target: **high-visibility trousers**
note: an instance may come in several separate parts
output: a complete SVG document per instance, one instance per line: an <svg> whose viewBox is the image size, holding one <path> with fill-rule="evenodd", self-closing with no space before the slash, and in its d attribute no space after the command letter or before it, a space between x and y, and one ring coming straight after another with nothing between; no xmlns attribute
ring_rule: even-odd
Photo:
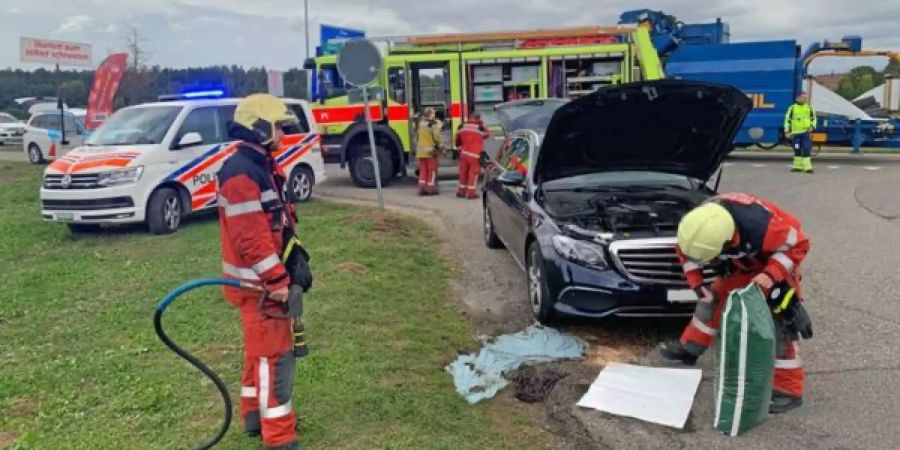
<svg viewBox="0 0 900 450"><path fill-rule="evenodd" d="M418 189L420 193L434 194L438 194L437 179L438 161L436 157L430 157L428 158L418 158L419 179L418 180Z"/></svg>
<svg viewBox="0 0 900 450"><path fill-rule="evenodd" d="M799 171L813 171L811 154L812 152L812 144L811 133L810 132L792 135L792 146L794 151L793 168Z"/></svg>
<svg viewBox="0 0 900 450"><path fill-rule="evenodd" d="M685 350L696 356L700 356L713 342L718 333L724 305L731 291L743 288L750 284L756 273L737 274L724 278L718 278L712 283L713 301L709 308L699 303L697 310L682 335L680 341ZM798 398L803 396L804 373L797 343L792 338L781 333L781 328L776 324L778 339L782 340L783 345L778 345L778 351L776 355L773 390L782 394Z"/></svg>
<svg viewBox="0 0 900 450"><path fill-rule="evenodd" d="M263 444L268 447L277 447L290 445L298 441L296 429L296 414L292 406L292 398L295 370L295 360L293 354L293 337L291 320L264 317L258 308L258 297L251 294L242 299L228 298L233 303L239 305L244 341L244 357L241 384L240 411L241 423L246 433L261 434Z"/></svg>
<svg viewBox="0 0 900 450"><path fill-rule="evenodd" d="M457 195L464 196L471 199L478 198L477 189L478 178L480 171L480 161L478 156L473 157L474 153L469 155L465 154L468 152L463 151L460 157L459 166L459 182L457 191Z"/></svg>

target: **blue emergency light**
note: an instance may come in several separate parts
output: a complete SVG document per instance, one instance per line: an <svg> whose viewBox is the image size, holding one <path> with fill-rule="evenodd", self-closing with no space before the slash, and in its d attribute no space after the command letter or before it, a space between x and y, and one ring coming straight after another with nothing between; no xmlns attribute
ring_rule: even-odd
<svg viewBox="0 0 900 450"><path fill-rule="evenodd" d="M191 91L176 94L159 95L158 101L162 102L167 101L188 100L221 98L225 96L225 91L221 89L217 89L213 90Z"/></svg>

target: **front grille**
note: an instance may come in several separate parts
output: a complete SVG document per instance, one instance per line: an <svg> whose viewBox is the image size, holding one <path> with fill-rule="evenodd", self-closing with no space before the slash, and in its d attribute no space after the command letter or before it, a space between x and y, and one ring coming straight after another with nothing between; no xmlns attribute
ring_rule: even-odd
<svg viewBox="0 0 900 450"><path fill-rule="evenodd" d="M687 282L675 250L676 240L672 238L655 238L649 239L624 240L613 242L609 247L615 264L627 278L637 283L660 284L681 287L687 287ZM707 281L711 281L715 275L714 271L710 268L704 268L704 277Z"/></svg>
<svg viewBox="0 0 900 450"><path fill-rule="evenodd" d="M70 174L70 184L66 187L64 187L62 182L65 175L61 174L47 174L44 178L43 186L47 189L94 189L104 187L97 183L98 179L98 174Z"/></svg>
<svg viewBox="0 0 900 450"><path fill-rule="evenodd" d="M60 200L42 199L42 208L45 210L101 210L133 207L134 203L131 197L125 196L120 197L106 198L97 199L75 200Z"/></svg>

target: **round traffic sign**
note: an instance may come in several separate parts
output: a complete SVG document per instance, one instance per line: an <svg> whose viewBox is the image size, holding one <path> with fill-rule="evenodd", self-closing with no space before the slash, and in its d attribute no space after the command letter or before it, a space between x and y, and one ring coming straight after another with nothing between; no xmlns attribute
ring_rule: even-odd
<svg viewBox="0 0 900 450"><path fill-rule="evenodd" d="M382 67L382 57L380 52L376 46L370 41L366 39L352 39L345 42L337 57L337 68L344 81L354 86L365 86L375 81Z"/></svg>

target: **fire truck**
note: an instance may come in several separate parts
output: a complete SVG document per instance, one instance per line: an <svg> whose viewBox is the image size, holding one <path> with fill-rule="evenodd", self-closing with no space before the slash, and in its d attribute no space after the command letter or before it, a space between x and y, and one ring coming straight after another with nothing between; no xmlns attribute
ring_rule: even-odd
<svg viewBox="0 0 900 450"><path fill-rule="evenodd" d="M452 148L455 134L468 115L477 112L488 115L496 104L508 101L535 98L576 98L606 85L663 78L663 70L647 28L622 26L589 26L576 28L535 30L529 31L446 34L373 39L383 52L383 66L378 78L369 91L374 100L370 106L382 182L386 186L396 177L405 176L414 160L415 121L426 107L433 107L444 124L444 148ZM313 95L312 111L322 137L322 149L326 156L339 158L342 168L349 168L352 180L358 187L375 187L375 173L364 120L364 108L360 91L344 83L337 69L337 56L332 54L308 59L303 66L312 73L310 90ZM446 152L453 157L457 157L456 152Z"/></svg>

